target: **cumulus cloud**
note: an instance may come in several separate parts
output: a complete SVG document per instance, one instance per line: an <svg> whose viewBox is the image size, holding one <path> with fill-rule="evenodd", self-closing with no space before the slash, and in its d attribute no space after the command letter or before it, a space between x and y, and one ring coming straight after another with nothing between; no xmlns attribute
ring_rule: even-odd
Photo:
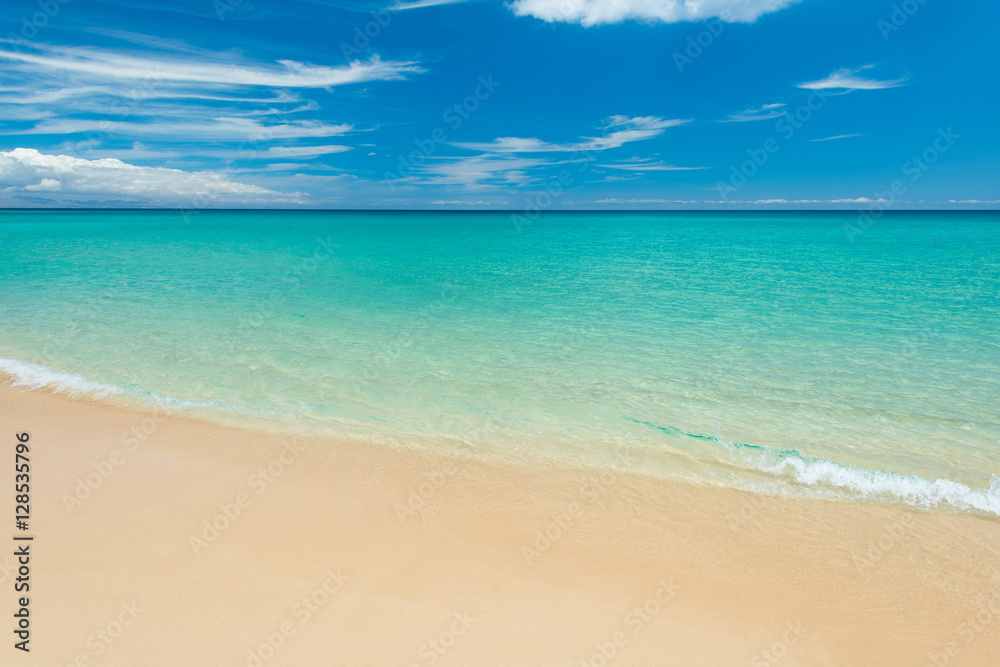
<svg viewBox="0 0 1000 667"><path fill-rule="evenodd" d="M28 191L45 191L54 192L62 189L62 183L58 180L50 178L42 178L40 182L36 184L24 186L24 189Z"/></svg>
<svg viewBox="0 0 1000 667"><path fill-rule="evenodd" d="M276 201L298 201L303 196L299 193L285 194L250 184L232 181L224 174L213 172L187 172L177 169L141 167L110 158L90 160L65 155L51 155L27 148L17 148L8 152L0 152L0 186L6 193L58 193L62 195L92 195L121 198L148 203L165 204L191 202L229 202L238 203Z"/></svg>
<svg viewBox="0 0 1000 667"><path fill-rule="evenodd" d="M630 20L654 23L672 23L688 21L701 21L715 17L728 22L752 23L762 15L777 11L797 2L797 0L515 0L509 7L518 16L530 16L549 22L578 23L586 27L603 24L612 24Z"/></svg>
<svg viewBox="0 0 1000 667"><path fill-rule="evenodd" d="M829 89L850 91L857 90L874 90L891 88L899 86L905 82L906 78L887 80L872 79L859 76L860 71L871 69L875 65L867 65L857 69L842 68L834 72L824 79L797 84L799 88L819 90Z"/></svg>
<svg viewBox="0 0 1000 667"><path fill-rule="evenodd" d="M497 153L581 152L596 151L620 147L626 143L648 139L660 135L665 129L690 122L682 119L665 119L653 116L631 117L617 115L608 118L604 126L604 135L600 137L582 137L580 141L566 144L549 143L536 138L503 137L497 138L490 142L465 142L453 144L459 147L482 152Z"/></svg>

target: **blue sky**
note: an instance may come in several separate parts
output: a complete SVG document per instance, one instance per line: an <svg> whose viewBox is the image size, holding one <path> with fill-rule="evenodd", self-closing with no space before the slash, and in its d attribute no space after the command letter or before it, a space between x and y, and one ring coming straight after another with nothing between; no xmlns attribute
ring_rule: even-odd
<svg viewBox="0 0 1000 667"><path fill-rule="evenodd" d="M997 3L935 0L545 0L485 1L185 0L118 3L89 0L10 0L0 8L0 206L106 206L583 209L606 208L996 208L998 203L1000 43L994 33L1000 19Z"/></svg>

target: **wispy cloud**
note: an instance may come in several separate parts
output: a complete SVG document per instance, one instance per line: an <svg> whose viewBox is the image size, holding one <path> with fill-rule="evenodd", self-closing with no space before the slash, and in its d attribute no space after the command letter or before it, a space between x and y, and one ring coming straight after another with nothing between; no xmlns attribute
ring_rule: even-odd
<svg viewBox="0 0 1000 667"><path fill-rule="evenodd" d="M659 135L667 129L690 121L681 119L665 119L653 116L639 117L631 117L617 115L609 118L604 125L604 135L599 137L582 137L580 141L566 144L551 143L535 138L503 137L497 138L490 142L456 142L455 146L475 151L495 153L585 152L606 150L619 147L627 143L649 139Z"/></svg>
<svg viewBox="0 0 1000 667"><path fill-rule="evenodd" d="M417 168L417 175L396 180L400 184L414 184L456 186L471 188L517 185L523 185L531 181L528 171L550 164L545 160L508 155L483 154L469 157L439 157L430 159L427 163Z"/></svg>
<svg viewBox="0 0 1000 667"><path fill-rule="evenodd" d="M130 148L114 149L91 148L85 152L88 159L105 158L115 158L125 160L155 160L161 163L175 163L190 158L216 158L227 162L295 158L307 159L313 157L350 151L354 147L341 145L299 146L272 146L258 150L249 150L245 148L204 148L200 146L185 146L166 149L151 149L141 142L135 141ZM72 153L75 147L71 142L59 145L56 149ZM315 170L322 165L310 164L299 165ZM230 168L226 171L232 174L235 170ZM253 169L259 170L260 166Z"/></svg>
<svg viewBox="0 0 1000 667"><path fill-rule="evenodd" d="M875 65L867 65L857 69L839 69L824 79L797 84L799 88L819 90L833 89L850 91L857 90L875 90L892 88L900 86L907 80L905 77L891 80L883 80L867 78L858 75L861 71L873 68Z"/></svg>
<svg viewBox="0 0 1000 667"><path fill-rule="evenodd" d="M510 204L510 202L501 200L438 200L430 202L431 205L440 206L505 206Z"/></svg>
<svg viewBox="0 0 1000 667"><path fill-rule="evenodd" d="M606 176L602 179L602 182L623 182L637 180L644 177L644 173L630 173L628 174L618 174Z"/></svg>
<svg viewBox="0 0 1000 667"><path fill-rule="evenodd" d="M725 119L719 122L746 122L766 120L786 115L785 103L773 103L764 105L757 107L749 107L744 111L730 115Z"/></svg>
<svg viewBox="0 0 1000 667"><path fill-rule="evenodd" d="M673 201L661 198L635 198L631 199L609 198L595 200L593 203L598 204L640 204L663 203L677 203Z"/></svg>
<svg viewBox="0 0 1000 667"><path fill-rule="evenodd" d="M267 150L267 157L305 157L322 155L343 152L352 150L352 147L341 145L326 145L322 146L304 146L282 147L269 147Z"/></svg>
<svg viewBox="0 0 1000 667"><path fill-rule="evenodd" d="M195 141L202 140L225 141L268 141L280 139L328 137L342 135L352 130L352 126L347 124L333 125L316 121L293 121L277 124L263 124L254 119L221 117L201 122L174 122L157 120L150 122L113 122L92 120L62 119L42 122L29 129L6 133L13 135L54 135L92 132L130 137L137 136L172 139L176 141Z"/></svg>
<svg viewBox="0 0 1000 667"><path fill-rule="evenodd" d="M274 64L233 63L231 53L211 60L162 56L157 58L77 47L40 46L35 53L0 48L0 59L15 63L27 70L72 73L106 81L124 80L141 81L148 80L192 84L210 84L224 87L323 88L371 81L400 79L409 74L422 72L423 68L414 62L383 61L376 57L366 62L355 61L346 66L334 67L307 64L291 60L281 60Z"/></svg>
<svg viewBox="0 0 1000 667"><path fill-rule="evenodd" d="M820 204L824 205L833 204L868 204L888 201L884 199L873 200L867 197L860 197L856 198L818 199L795 199L777 198L750 200L745 200L741 201L737 200L713 202L708 203L742 204L763 205L784 205L791 204L795 205L806 204Z"/></svg>
<svg viewBox="0 0 1000 667"><path fill-rule="evenodd" d="M862 136L861 134L856 133L854 134L846 134L838 135L822 138L808 140L814 142L820 142L831 141Z"/></svg>
<svg viewBox="0 0 1000 667"><path fill-rule="evenodd" d="M700 170L707 167L684 167L668 164L660 160L655 160L648 158L633 157L626 160L619 161L615 163L602 164L598 167L632 171L636 172L641 171L677 171Z"/></svg>
<svg viewBox="0 0 1000 667"><path fill-rule="evenodd" d="M649 139L660 135L667 129L689 121L678 119L666 119L654 116L632 117L617 115L607 119L602 126L604 136L586 137L570 143L553 143L534 138L500 137L488 142L458 142L453 145L459 148L476 151L478 155L453 157L435 156L416 169L417 174L394 180L398 184L410 184L456 186L475 189L503 186L523 186L538 180L533 170L579 160L579 154L616 148L631 142ZM638 171L664 171L684 168L642 158L634 158L603 166L615 169ZM573 153L554 159L524 156L524 154Z"/></svg>
<svg viewBox="0 0 1000 667"><path fill-rule="evenodd" d="M876 203L885 203L887 199L874 199L866 197L856 197L858 198L810 199L765 198L751 200L686 200L659 198L605 198L594 200L592 204L657 204L680 205L722 205L726 207L737 205L768 206L776 207L810 205L830 206L844 210L851 210L858 206L866 206ZM953 200L948 203L980 203L973 200L957 202ZM984 203L997 203L995 202L980 202ZM911 202L897 202L901 203L913 203Z"/></svg>
<svg viewBox="0 0 1000 667"><path fill-rule="evenodd" d="M569 0L516 0L509 6L517 16L530 16L549 22L578 23L586 27L603 24L621 23L628 20L669 23L703 20L716 17L725 21L751 23L764 14L775 12L794 3L798 0Z"/></svg>
<svg viewBox="0 0 1000 667"><path fill-rule="evenodd" d="M315 89L317 95L341 86L402 79L424 70L418 63L373 58L333 67L289 60L272 61L254 60L230 51L212 52L179 42L119 31L96 31L131 43L121 50L29 44L0 39L0 113L0 135L66 137L66 150L77 157L92 157L91 150L110 157L168 160L173 167L192 164L189 158L229 160L268 159L289 163L288 158L312 158L350 151L350 145L292 146L293 141L337 137L358 131L351 123L330 123L329 114L318 115L322 105L302 94ZM237 154L219 143L253 145ZM133 146L138 139L145 144L140 150Z"/></svg>
<svg viewBox="0 0 1000 667"><path fill-rule="evenodd" d="M116 87L105 85L54 87L39 89L39 85L29 86L0 87L0 105L41 105L77 99L96 100L102 98L120 98L128 92ZM160 88L151 87L136 94L144 100L168 99L173 100L199 100L237 104L243 103L282 104L302 102L301 95L287 91L277 91L268 97L252 96L225 95L207 92L201 93L180 90L176 88Z"/></svg>
<svg viewBox="0 0 1000 667"><path fill-rule="evenodd" d="M385 9L392 11L399 11L423 8L445 5L457 4L469 1L467 0L416 0L412 2L398 2Z"/></svg>

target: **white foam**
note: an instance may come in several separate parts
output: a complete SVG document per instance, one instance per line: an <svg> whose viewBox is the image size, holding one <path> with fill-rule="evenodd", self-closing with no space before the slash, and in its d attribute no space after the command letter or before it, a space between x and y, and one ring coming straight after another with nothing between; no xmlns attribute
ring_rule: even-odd
<svg viewBox="0 0 1000 667"><path fill-rule="evenodd" d="M8 374L14 379L13 386L31 389L48 388L57 393L66 393L72 396L85 395L97 397L103 397L125 393L122 388L91 381L80 375L62 371L24 361L0 357L0 372Z"/></svg>
<svg viewBox="0 0 1000 667"><path fill-rule="evenodd" d="M925 509L947 507L964 511L976 510L1000 516L1000 477L992 475L990 488L974 489L960 482L939 478L932 481L915 475L904 475L887 471L876 471L851 467L824 460L808 460L798 455L783 455L765 451L752 455L745 449L718 439L749 466L760 471L778 476L789 473L795 482L812 487L830 487L846 491L852 496L876 500L894 500Z"/></svg>
<svg viewBox="0 0 1000 667"><path fill-rule="evenodd" d="M88 380L84 376L20 360L0 357L0 373L5 373L13 378L12 386L23 387L32 390L47 388L56 393L63 393L73 396L85 396L93 398L104 398L110 396L126 396L159 408L190 407L213 407L208 403L191 402L164 396L154 393L130 392L121 387Z"/></svg>

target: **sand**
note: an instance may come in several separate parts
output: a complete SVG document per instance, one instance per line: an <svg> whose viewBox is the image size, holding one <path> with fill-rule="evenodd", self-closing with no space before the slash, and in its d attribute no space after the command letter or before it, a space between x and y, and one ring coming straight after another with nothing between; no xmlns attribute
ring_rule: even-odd
<svg viewBox="0 0 1000 667"><path fill-rule="evenodd" d="M410 449L274 435L5 385L0 386L0 443L6 450L0 507L9 515L0 565L0 605L9 621L16 607L14 534L31 534L30 654L15 650L10 628L0 652L2 665L755 665L992 665L1000 655L1000 520L872 503L786 499L615 473L451 459ZM14 529L14 449L18 432L30 432L32 478L30 531Z"/></svg>

